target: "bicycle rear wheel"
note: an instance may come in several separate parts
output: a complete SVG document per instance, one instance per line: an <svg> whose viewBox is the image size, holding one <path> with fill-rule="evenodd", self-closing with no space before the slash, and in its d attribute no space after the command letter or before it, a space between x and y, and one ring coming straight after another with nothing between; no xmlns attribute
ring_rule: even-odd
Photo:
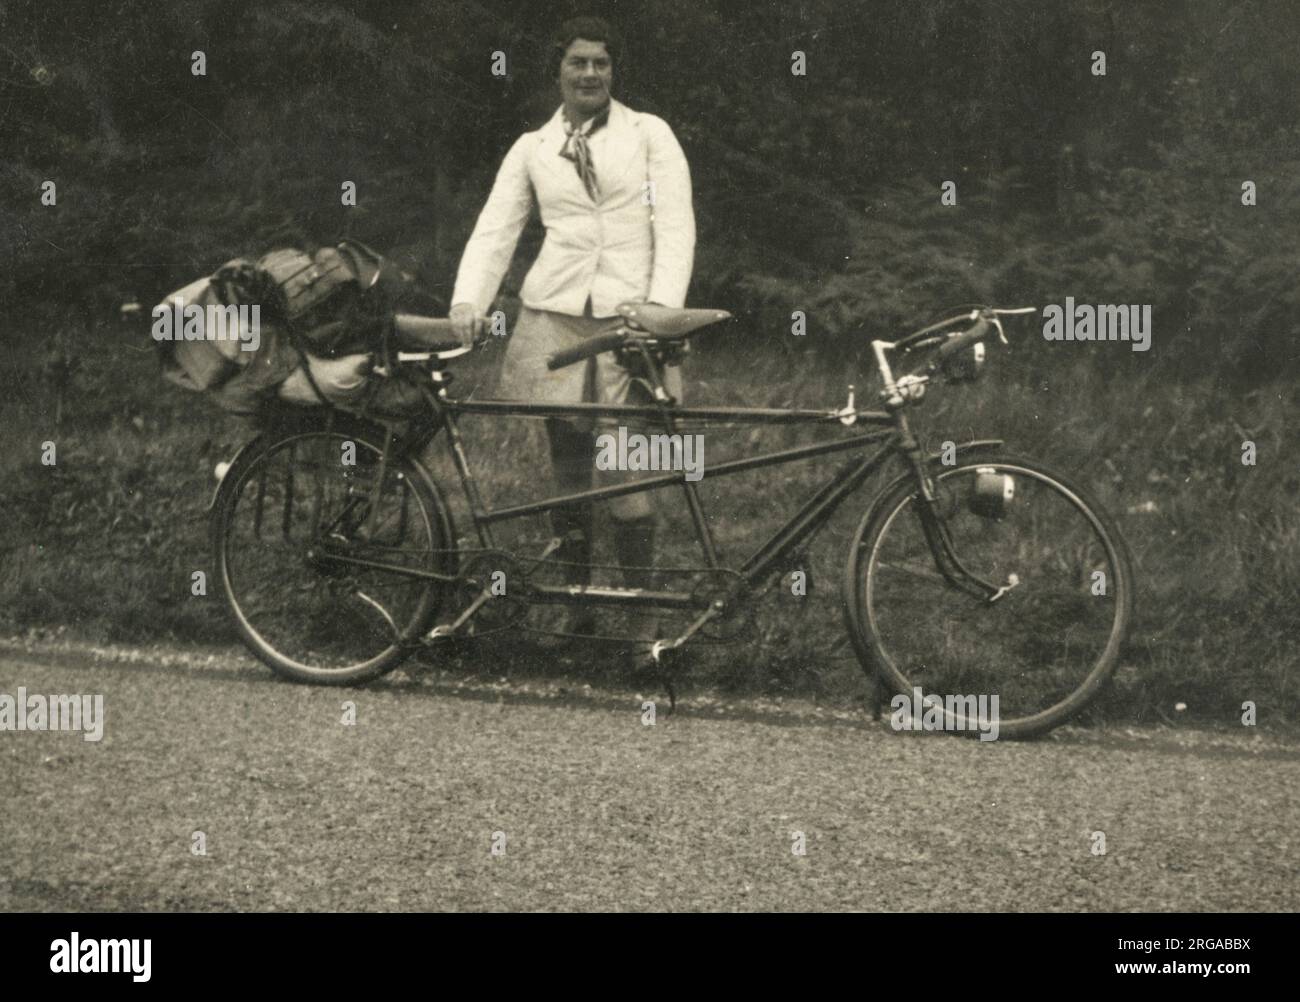
<svg viewBox="0 0 1300 1002"><path fill-rule="evenodd" d="M851 547L845 574L846 619L859 658L868 671L879 671L889 685L910 698L895 710L895 722L911 728L992 734L1005 738L1033 737L1061 724L1093 700L1114 670L1132 613L1134 583L1127 550L1113 521L1084 490L1033 461L1004 455L961 460L952 468L936 464L931 471L938 497L929 521L913 476L894 483L862 520ZM917 703L936 702L915 721Z"/></svg>
<svg viewBox="0 0 1300 1002"><path fill-rule="evenodd" d="M409 572L454 573L454 535L447 508L435 486L421 468L409 462L389 463L381 485L376 483L382 440L370 429L345 423L332 430L293 430L260 438L226 471L210 521L217 579L244 643L266 664L286 678L313 683L347 685L368 681L395 667L430 626L451 585Z"/></svg>

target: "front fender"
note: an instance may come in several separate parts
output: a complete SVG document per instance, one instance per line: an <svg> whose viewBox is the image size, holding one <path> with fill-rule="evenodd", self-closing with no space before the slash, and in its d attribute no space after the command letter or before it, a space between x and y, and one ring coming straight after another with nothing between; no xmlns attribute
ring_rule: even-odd
<svg viewBox="0 0 1300 1002"><path fill-rule="evenodd" d="M864 518L860 529L864 527L877 507L890 497L899 484L913 479L915 475L911 470L902 473L877 493L871 506ZM955 458L967 453L999 450L1004 444L1004 440L996 439L978 439L955 444ZM926 457L927 468L934 463L942 463L943 453L940 451L931 453Z"/></svg>
<svg viewBox="0 0 1300 1002"><path fill-rule="evenodd" d="M1005 440L995 439L980 439L978 440L971 440L955 445L955 450L957 455L967 452L1002 448ZM926 459L930 462L942 461L943 452L931 452Z"/></svg>

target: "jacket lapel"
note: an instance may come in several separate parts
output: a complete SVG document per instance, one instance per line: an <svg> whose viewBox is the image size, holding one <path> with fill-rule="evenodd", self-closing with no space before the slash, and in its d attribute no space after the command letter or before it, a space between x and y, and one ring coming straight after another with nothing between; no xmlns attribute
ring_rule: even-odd
<svg viewBox="0 0 1300 1002"><path fill-rule="evenodd" d="M611 112L607 127L609 131L602 157L596 161L596 173L601 192L601 201L605 201L619 187L619 183L634 162L641 147L641 137L640 130L630 110L619 102L611 99Z"/></svg>
<svg viewBox="0 0 1300 1002"><path fill-rule="evenodd" d="M541 129L539 142L536 148L536 156L542 169L552 174L567 188L574 188L585 198L586 192L572 162L560 154L566 139L562 106Z"/></svg>

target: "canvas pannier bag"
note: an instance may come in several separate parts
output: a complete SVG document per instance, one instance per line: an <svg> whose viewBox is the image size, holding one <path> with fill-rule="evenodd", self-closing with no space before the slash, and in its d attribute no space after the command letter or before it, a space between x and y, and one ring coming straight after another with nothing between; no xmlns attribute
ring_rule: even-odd
<svg viewBox="0 0 1300 1002"><path fill-rule="evenodd" d="M325 325L354 304L359 291L355 276L338 251L332 248L323 248L312 257L297 249L285 249L274 251L259 260L259 266L268 273L279 289L287 321L296 327L318 353L329 354L333 346L313 337L313 332L319 332Z"/></svg>
<svg viewBox="0 0 1300 1002"><path fill-rule="evenodd" d="M259 260L258 265L277 286L285 321L305 342L304 347L311 354L328 357L361 347L356 341L365 307L362 296L374 284L383 264L383 257L357 241L344 240L336 247L322 247L311 256L299 249L289 248L272 251ZM345 320L341 328L334 322Z"/></svg>
<svg viewBox="0 0 1300 1002"><path fill-rule="evenodd" d="M308 356L307 365L298 367L277 389L277 398L291 403L308 406L320 404L317 391L331 404L345 408L358 406L364 402L374 358L368 354L353 354L330 359Z"/></svg>
<svg viewBox="0 0 1300 1002"><path fill-rule="evenodd" d="M356 412L364 408L371 416L394 418L411 417L424 407L424 399L416 379L409 374L400 373L388 378L373 377L374 356L370 354L351 354L328 359L309 355L306 365L298 368L277 388L276 395L279 400L301 406L319 405L321 396L331 405Z"/></svg>
<svg viewBox="0 0 1300 1002"><path fill-rule="evenodd" d="M225 322L227 315L210 279L205 277L173 292L154 308L154 338L164 350L163 377L186 389L204 391L218 386L234 375L251 359L243 347L251 341L240 325L233 330ZM208 337L207 320L209 306L220 311L223 324L223 338ZM191 306L204 310L204 321L188 323L190 339L186 339L187 311Z"/></svg>
<svg viewBox="0 0 1300 1002"><path fill-rule="evenodd" d="M153 337L158 348L163 378L185 389L204 393L226 411L249 415L257 411L261 401L291 374L300 363L281 322L277 323L275 309L263 311L257 284L269 285L254 266L243 259L234 259L214 273L170 294L153 309Z"/></svg>
<svg viewBox="0 0 1300 1002"><path fill-rule="evenodd" d="M377 403L381 410L396 412L420 405L419 397L397 380L383 380L384 386L374 386L370 372L380 332L391 315L390 289L381 256L357 241L344 241L334 248L324 248L311 255L297 249L276 249L254 263L241 258L229 261L208 278L200 279L171 294L153 312L168 309L179 318L187 306L228 310L227 338L159 339L164 378L184 388L203 392L227 412L254 415L272 398L305 406L326 404L351 408ZM383 390L374 401L370 389Z"/></svg>

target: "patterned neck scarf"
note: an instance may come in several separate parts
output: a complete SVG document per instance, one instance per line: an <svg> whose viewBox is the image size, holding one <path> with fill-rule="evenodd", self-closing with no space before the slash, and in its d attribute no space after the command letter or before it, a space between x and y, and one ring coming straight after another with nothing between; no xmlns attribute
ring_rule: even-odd
<svg viewBox="0 0 1300 1002"><path fill-rule="evenodd" d="M592 200L598 202L600 193L588 140L591 135L608 123L610 109L608 105L599 113L578 127L565 120L566 139L559 155L574 162L576 170Z"/></svg>

